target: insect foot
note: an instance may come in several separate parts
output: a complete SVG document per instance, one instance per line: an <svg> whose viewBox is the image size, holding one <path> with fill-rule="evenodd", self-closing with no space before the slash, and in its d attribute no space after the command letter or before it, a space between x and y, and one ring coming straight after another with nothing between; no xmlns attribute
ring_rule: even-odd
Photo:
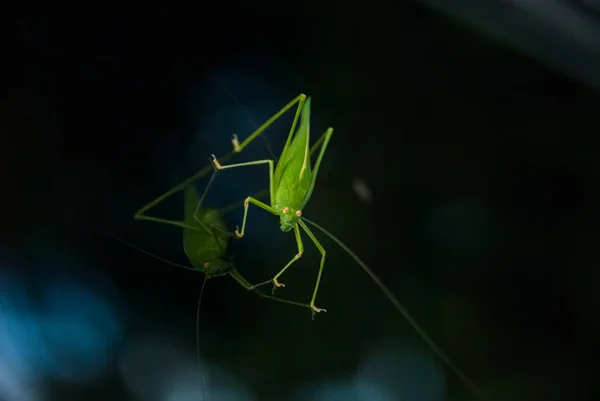
<svg viewBox="0 0 600 401"><path fill-rule="evenodd" d="M237 239L238 237L238 239L243 237L243 234L239 232L239 228L240 227L236 226L235 235Z"/></svg>
<svg viewBox="0 0 600 401"><path fill-rule="evenodd" d="M238 138L236 134L233 134L232 142L234 150L234 152L238 153L241 152L240 144Z"/></svg>
<svg viewBox="0 0 600 401"><path fill-rule="evenodd" d="M317 314L315 313L326 312L328 311L325 309L319 308L314 305L311 305L312 314L312 318L314 321L314 316Z"/></svg>
<svg viewBox="0 0 600 401"><path fill-rule="evenodd" d="M272 295L274 295L276 289L280 287L285 287L285 284L281 283L276 279L278 278L275 278L272 280L273 284Z"/></svg>
<svg viewBox="0 0 600 401"><path fill-rule="evenodd" d="M213 154L211 155L212 159L212 162L215 168L217 168L219 171L222 168L215 155Z"/></svg>

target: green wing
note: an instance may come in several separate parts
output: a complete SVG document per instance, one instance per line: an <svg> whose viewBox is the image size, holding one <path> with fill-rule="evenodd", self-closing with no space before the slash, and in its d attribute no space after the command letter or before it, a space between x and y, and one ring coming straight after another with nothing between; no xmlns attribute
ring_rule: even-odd
<svg viewBox="0 0 600 401"><path fill-rule="evenodd" d="M279 162L274 173L274 191L277 192L284 176L284 172L294 174L292 182L310 182L311 171L310 162L310 114L311 98L307 97L302 109L299 126L289 145L283 149ZM290 167L294 170L290 172Z"/></svg>

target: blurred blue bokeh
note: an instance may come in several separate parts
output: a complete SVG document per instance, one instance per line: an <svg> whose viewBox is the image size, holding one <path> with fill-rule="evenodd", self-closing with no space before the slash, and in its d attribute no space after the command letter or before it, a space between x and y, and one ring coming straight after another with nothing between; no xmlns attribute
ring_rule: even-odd
<svg viewBox="0 0 600 401"><path fill-rule="evenodd" d="M8 401L40 399L41 394L35 393L35 385L49 379L75 383L85 383L101 376L110 363L123 335L123 326L113 298L114 293L109 282L98 277L93 281L80 277L66 275L61 267L66 264L91 264L84 261L69 261L69 257L62 258L50 253L47 264L53 275L31 275L27 277L16 273L24 262L3 258L0 262L3 268L0 272L0 375L0 398ZM36 271L44 272L44 268Z"/></svg>
<svg viewBox="0 0 600 401"><path fill-rule="evenodd" d="M177 401L205 400L216 401L253 401L250 393L234 375L218 367L203 363L197 364L192 355L177 347L175 339L158 338L154 336L147 336L132 343L123 353L119 363L121 375L128 389L138 398L146 400ZM146 363L149 359L154 363Z"/></svg>
<svg viewBox="0 0 600 401"><path fill-rule="evenodd" d="M325 380L310 384L295 395L294 400L325 401L359 401L363 400L378 401L440 401L444 399L445 381L444 371L433 354L423 353L409 346L391 345L374 349L363 363L355 377L344 380Z"/></svg>

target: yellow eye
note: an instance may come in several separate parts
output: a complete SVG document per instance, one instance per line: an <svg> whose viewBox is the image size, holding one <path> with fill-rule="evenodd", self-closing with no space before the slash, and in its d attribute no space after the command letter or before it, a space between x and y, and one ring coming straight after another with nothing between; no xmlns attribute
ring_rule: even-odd
<svg viewBox="0 0 600 401"><path fill-rule="evenodd" d="M302 212L301 210L297 210L295 214L298 216L296 217L301 217L302 213Z"/></svg>
<svg viewBox="0 0 600 401"><path fill-rule="evenodd" d="M289 208L288 207L284 207L282 210L283 213L285 214L289 212Z"/></svg>
<svg viewBox="0 0 600 401"><path fill-rule="evenodd" d="M205 262L204 265L205 268L209 268L210 266L209 262Z"/></svg>

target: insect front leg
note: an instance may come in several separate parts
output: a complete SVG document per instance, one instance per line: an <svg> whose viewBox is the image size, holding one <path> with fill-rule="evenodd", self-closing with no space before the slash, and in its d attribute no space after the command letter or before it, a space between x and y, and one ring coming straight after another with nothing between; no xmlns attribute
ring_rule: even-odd
<svg viewBox="0 0 600 401"><path fill-rule="evenodd" d="M251 203L277 216L277 212L273 208L266 204L252 197L248 197L244 202L244 213L241 232L240 233L236 227L236 234L238 238L244 237L247 218L248 211L250 203Z"/></svg>
<svg viewBox="0 0 600 401"><path fill-rule="evenodd" d="M294 225L294 230L298 248L298 252L291 261L290 261L270 280L259 283L254 286L255 287L261 286L269 283L273 283L272 295L274 293L277 287L285 287L285 284L279 282L278 279L293 263L302 257L303 253L304 253L304 249L298 225Z"/></svg>

